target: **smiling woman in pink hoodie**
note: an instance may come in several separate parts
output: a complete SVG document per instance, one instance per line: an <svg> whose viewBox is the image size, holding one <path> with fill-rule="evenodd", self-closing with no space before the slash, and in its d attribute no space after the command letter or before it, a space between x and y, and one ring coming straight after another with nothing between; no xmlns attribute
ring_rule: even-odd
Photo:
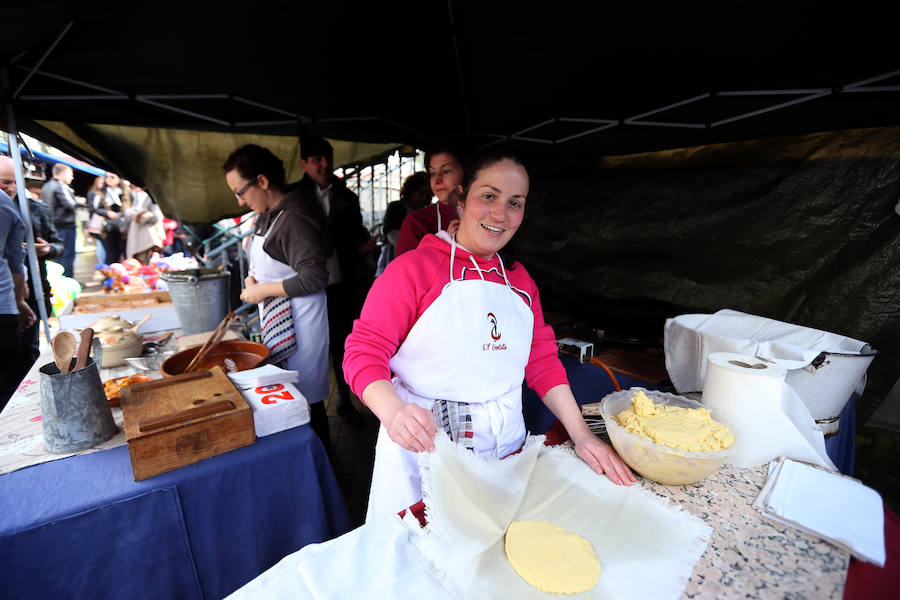
<svg viewBox="0 0 900 600"><path fill-rule="evenodd" d="M632 473L613 449L591 433L572 394L551 327L544 322L537 287L522 264L503 261L502 251L523 221L529 185L527 170L512 155L482 154L467 168L460 189L460 225L453 237L445 231L425 236L417 249L396 258L376 281L346 343L344 370L349 386L381 420L367 519L401 511L422 498L416 453L434 450L433 438L439 428L457 444L485 457L502 458L520 449L526 436L521 404L523 379L536 392L564 426L576 446L576 453L598 473L605 473L613 482L627 485L634 481Z"/></svg>

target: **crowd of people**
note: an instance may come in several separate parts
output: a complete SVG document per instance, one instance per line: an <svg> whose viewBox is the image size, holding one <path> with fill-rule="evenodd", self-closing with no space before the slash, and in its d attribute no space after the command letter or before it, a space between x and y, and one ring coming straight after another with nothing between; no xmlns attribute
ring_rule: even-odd
<svg viewBox="0 0 900 600"><path fill-rule="evenodd" d="M80 207L87 209L90 215L86 230L96 241L97 261L115 263L130 257L148 265L153 252L170 253L177 245L176 222L165 218L158 205L145 190L122 179L112 172L96 178L82 202L71 187L75 173L69 165L58 161L52 166L50 179L41 185L25 185L39 274L41 295L47 316L52 314L51 292L46 263L51 260L60 264L65 277L73 278L77 244L77 212ZM7 358L0 373L0 410L5 405L24 375L40 355L40 310L33 279L27 269L25 221L20 212L14 164L10 157L0 154L0 241L4 247L0 259L0 349Z"/></svg>
<svg viewBox="0 0 900 600"><path fill-rule="evenodd" d="M422 498L416 453L434 450L434 435L447 435L457 444L483 457L502 458L519 450L525 439L521 387L525 379L565 427L579 456L597 472L606 474L614 483L630 485L635 477L614 450L590 432L569 386L551 327L544 322L537 287L523 266L511 257L509 244L523 218L530 180L523 164L510 154L471 154L448 146L435 148L426 154L427 172L415 173L405 180L399 201L388 206L383 224L384 246L363 227L358 198L333 176L333 150L325 139L309 136L301 139L302 182L287 185L283 163L266 148L250 144L235 150L223 165L225 180L239 204L259 214L250 248L250 270L241 299L258 305L263 339L277 360L301 374L299 386L311 405L311 424L327 449L331 446L323 402L328 393L328 358L338 386L339 413L354 422L360 417L349 400L351 391L381 420L367 518L399 512ZM376 271L371 259L380 252Z"/></svg>

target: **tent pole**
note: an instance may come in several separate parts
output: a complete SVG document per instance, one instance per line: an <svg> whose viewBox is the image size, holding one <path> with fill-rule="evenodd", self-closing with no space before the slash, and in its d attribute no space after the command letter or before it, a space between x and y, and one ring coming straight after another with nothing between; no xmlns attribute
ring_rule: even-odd
<svg viewBox="0 0 900 600"><path fill-rule="evenodd" d="M18 189L18 199L21 215L25 224L25 233L28 244L27 251L32 285L41 320L44 325L44 331L47 342L50 343L50 332L47 313L44 298L44 292L37 259L34 235L27 194L25 186L23 165L17 139L18 133L15 122L14 110L11 101L7 101L7 118L9 130L8 143L11 157L14 163L16 184ZM6 80L7 73L4 68L3 75Z"/></svg>
<svg viewBox="0 0 900 600"><path fill-rule="evenodd" d="M13 94L11 99L14 99L18 97L22 90L31 78L73 25L73 22L69 21L57 35L36 64L32 68L28 75L23 80Z"/></svg>

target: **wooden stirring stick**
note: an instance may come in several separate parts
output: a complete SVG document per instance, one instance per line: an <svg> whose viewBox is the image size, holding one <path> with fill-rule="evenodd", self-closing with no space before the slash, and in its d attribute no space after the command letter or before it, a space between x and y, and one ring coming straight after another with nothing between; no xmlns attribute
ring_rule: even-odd
<svg viewBox="0 0 900 600"><path fill-rule="evenodd" d="M190 373L201 363L213 346L219 343L226 333L235 315L234 311L230 311L219 324L182 373Z"/></svg>
<svg viewBox="0 0 900 600"><path fill-rule="evenodd" d="M74 370L85 368L91 349L94 333L92 328L89 327L82 330L80 336L80 340L77 351L77 358Z"/></svg>

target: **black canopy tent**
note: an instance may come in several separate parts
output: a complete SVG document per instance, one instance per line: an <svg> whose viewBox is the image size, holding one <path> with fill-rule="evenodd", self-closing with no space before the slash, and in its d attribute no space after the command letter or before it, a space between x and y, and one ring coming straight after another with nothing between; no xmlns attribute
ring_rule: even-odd
<svg viewBox="0 0 900 600"><path fill-rule="evenodd" d="M5 114L27 132L156 189L174 189L158 169L151 174L141 145L121 132L129 127L204 135L296 136L300 126L333 139L375 144L421 146L439 135L461 135L477 145L508 144L528 160L533 182L528 218L517 240L518 250L541 285L550 308L607 310L619 317L639 298L663 304L655 316L676 310L711 310L724 306L864 338L882 351L872 368L872 406L887 392L900 365L898 302L892 275L898 265L897 227L884 210L899 194L898 152L890 141L900 123L900 44L883 9L858 3L835 10L754 3L618 8L598 3L575 3L529 8L515 2L426 2L298 4L267 0L255 3L76 1L5 3L0 12ZM803 221L823 221L808 234ZM824 133L854 129L848 138Z"/></svg>

